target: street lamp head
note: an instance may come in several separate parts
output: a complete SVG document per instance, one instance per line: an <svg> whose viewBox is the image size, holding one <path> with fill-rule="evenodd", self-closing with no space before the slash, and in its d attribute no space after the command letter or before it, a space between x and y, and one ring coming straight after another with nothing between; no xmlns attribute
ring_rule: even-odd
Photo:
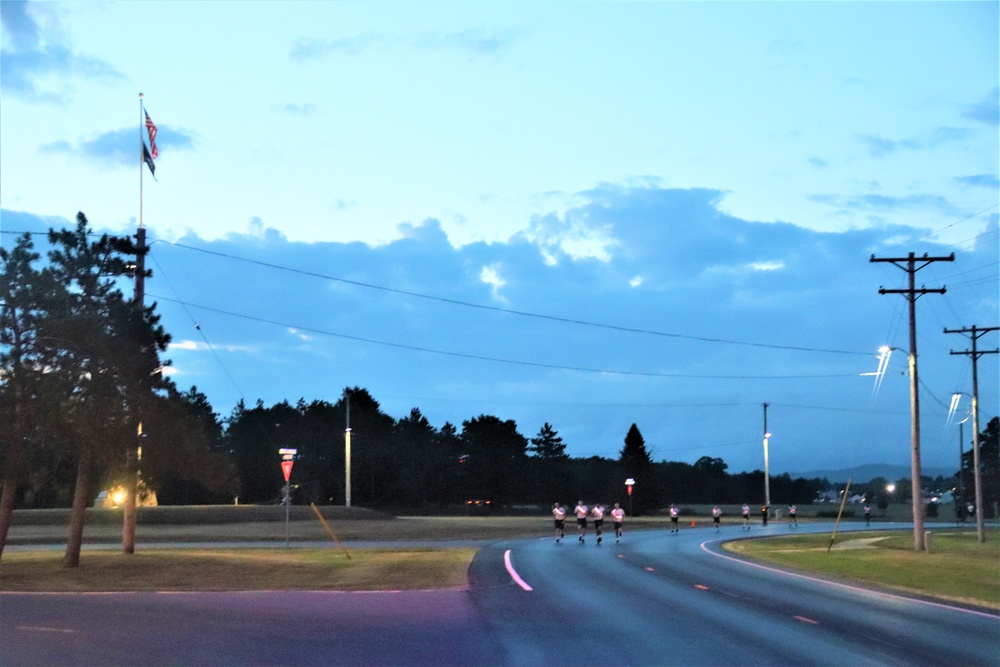
<svg viewBox="0 0 1000 667"><path fill-rule="evenodd" d="M764 437L764 438L768 439L773 435L769 432L765 432Z"/></svg>

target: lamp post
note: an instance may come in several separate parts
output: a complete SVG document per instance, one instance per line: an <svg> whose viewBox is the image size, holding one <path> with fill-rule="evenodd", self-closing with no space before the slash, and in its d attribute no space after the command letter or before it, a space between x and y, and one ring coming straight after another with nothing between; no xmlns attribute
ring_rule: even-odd
<svg viewBox="0 0 1000 667"><path fill-rule="evenodd" d="M974 392L971 398L971 404L970 415L959 422L960 430L960 475L962 475L962 440L963 436L961 431L962 425L971 416L973 423L973 444L974 505L977 530L977 539L982 544L985 540L985 532L983 512L983 495L981 478L977 392L978 388L978 380L974 364L973 373ZM953 394L949 414L949 420L953 417L963 392L957 392Z"/></svg>
<svg viewBox="0 0 1000 667"><path fill-rule="evenodd" d="M350 415L350 395L345 393L346 401L346 418L345 441L345 507L351 507L351 438Z"/></svg>
<svg viewBox="0 0 1000 667"><path fill-rule="evenodd" d="M764 463L765 501L765 506L769 509L771 502L770 502L769 479L769 458L768 447L771 434L767 429L767 410L769 403L763 403L764 427L763 443Z"/></svg>
<svg viewBox="0 0 1000 667"><path fill-rule="evenodd" d="M971 416L971 411L964 419L958 421L959 429L959 497L956 501L956 514L964 518L964 440L963 425ZM967 394L963 392L956 392L952 394L951 404L949 408L948 421L953 423L955 414L957 410L962 396Z"/></svg>

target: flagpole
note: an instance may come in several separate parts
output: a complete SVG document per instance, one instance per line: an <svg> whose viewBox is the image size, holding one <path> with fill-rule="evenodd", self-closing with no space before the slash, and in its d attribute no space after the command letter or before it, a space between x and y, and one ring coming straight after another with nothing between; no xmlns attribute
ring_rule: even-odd
<svg viewBox="0 0 1000 667"><path fill-rule="evenodd" d="M133 554L135 549L135 538L137 518L138 460L141 456L142 421L138 421L136 447L126 446L126 495L123 510L122 546L124 554ZM144 260L145 230L143 224L143 177L145 146L143 135L144 121L143 94L139 93L140 119L139 127L140 149L139 153L140 189L139 227L136 236L137 243L135 273L135 301L141 314L143 312L144 292Z"/></svg>
<svg viewBox="0 0 1000 667"><path fill-rule="evenodd" d="M139 93L140 109L140 119L139 128L140 148L139 155L140 187L139 228L143 229L143 185L144 141L142 133L144 125L143 118L143 93Z"/></svg>

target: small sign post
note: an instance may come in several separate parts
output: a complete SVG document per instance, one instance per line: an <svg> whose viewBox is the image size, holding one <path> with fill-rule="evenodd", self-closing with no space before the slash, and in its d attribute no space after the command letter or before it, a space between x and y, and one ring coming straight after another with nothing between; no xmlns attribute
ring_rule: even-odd
<svg viewBox="0 0 1000 667"><path fill-rule="evenodd" d="M286 509L286 548L288 548L290 540L289 535L290 507L291 501L289 480L294 462L294 458L297 453L297 449L287 448L282 448L277 451L282 456L281 466L286 483L284 490L284 501Z"/></svg>
<svg viewBox="0 0 1000 667"><path fill-rule="evenodd" d="M627 487L627 493L629 497L629 503L630 507L629 511L631 516L633 514L632 501L632 491L635 484L635 479L630 477L626 479L625 483Z"/></svg>

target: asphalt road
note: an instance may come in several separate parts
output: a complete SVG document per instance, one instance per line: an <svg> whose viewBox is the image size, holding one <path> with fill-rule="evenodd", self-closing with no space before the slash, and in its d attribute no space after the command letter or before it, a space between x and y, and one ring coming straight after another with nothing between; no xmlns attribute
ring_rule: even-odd
<svg viewBox="0 0 1000 667"><path fill-rule="evenodd" d="M586 541L521 540L489 545L478 553L470 569L470 589L390 593L287 592L224 593L0 594L0 665L54 665L518 665L1000 665L1000 616L823 582L736 561L719 554L714 530L682 528L679 534L660 531L626 534L623 543ZM738 528L726 527L723 538L744 536ZM769 532L785 531L784 526L773 525Z"/></svg>
<svg viewBox="0 0 1000 667"><path fill-rule="evenodd" d="M591 534L584 545L577 542L574 529L560 545L551 540L493 545L479 552L470 571L476 604L503 646L506 665L1000 665L1000 617L990 614L796 576L733 559L720 551L720 540L710 528L626 534L619 545L612 538L597 546ZM784 525L774 524L768 530L755 526L746 536L787 531ZM728 539L745 535L731 526L720 534ZM521 582L506 586L500 572L519 577ZM829 531L831 526L813 526L810 530Z"/></svg>

